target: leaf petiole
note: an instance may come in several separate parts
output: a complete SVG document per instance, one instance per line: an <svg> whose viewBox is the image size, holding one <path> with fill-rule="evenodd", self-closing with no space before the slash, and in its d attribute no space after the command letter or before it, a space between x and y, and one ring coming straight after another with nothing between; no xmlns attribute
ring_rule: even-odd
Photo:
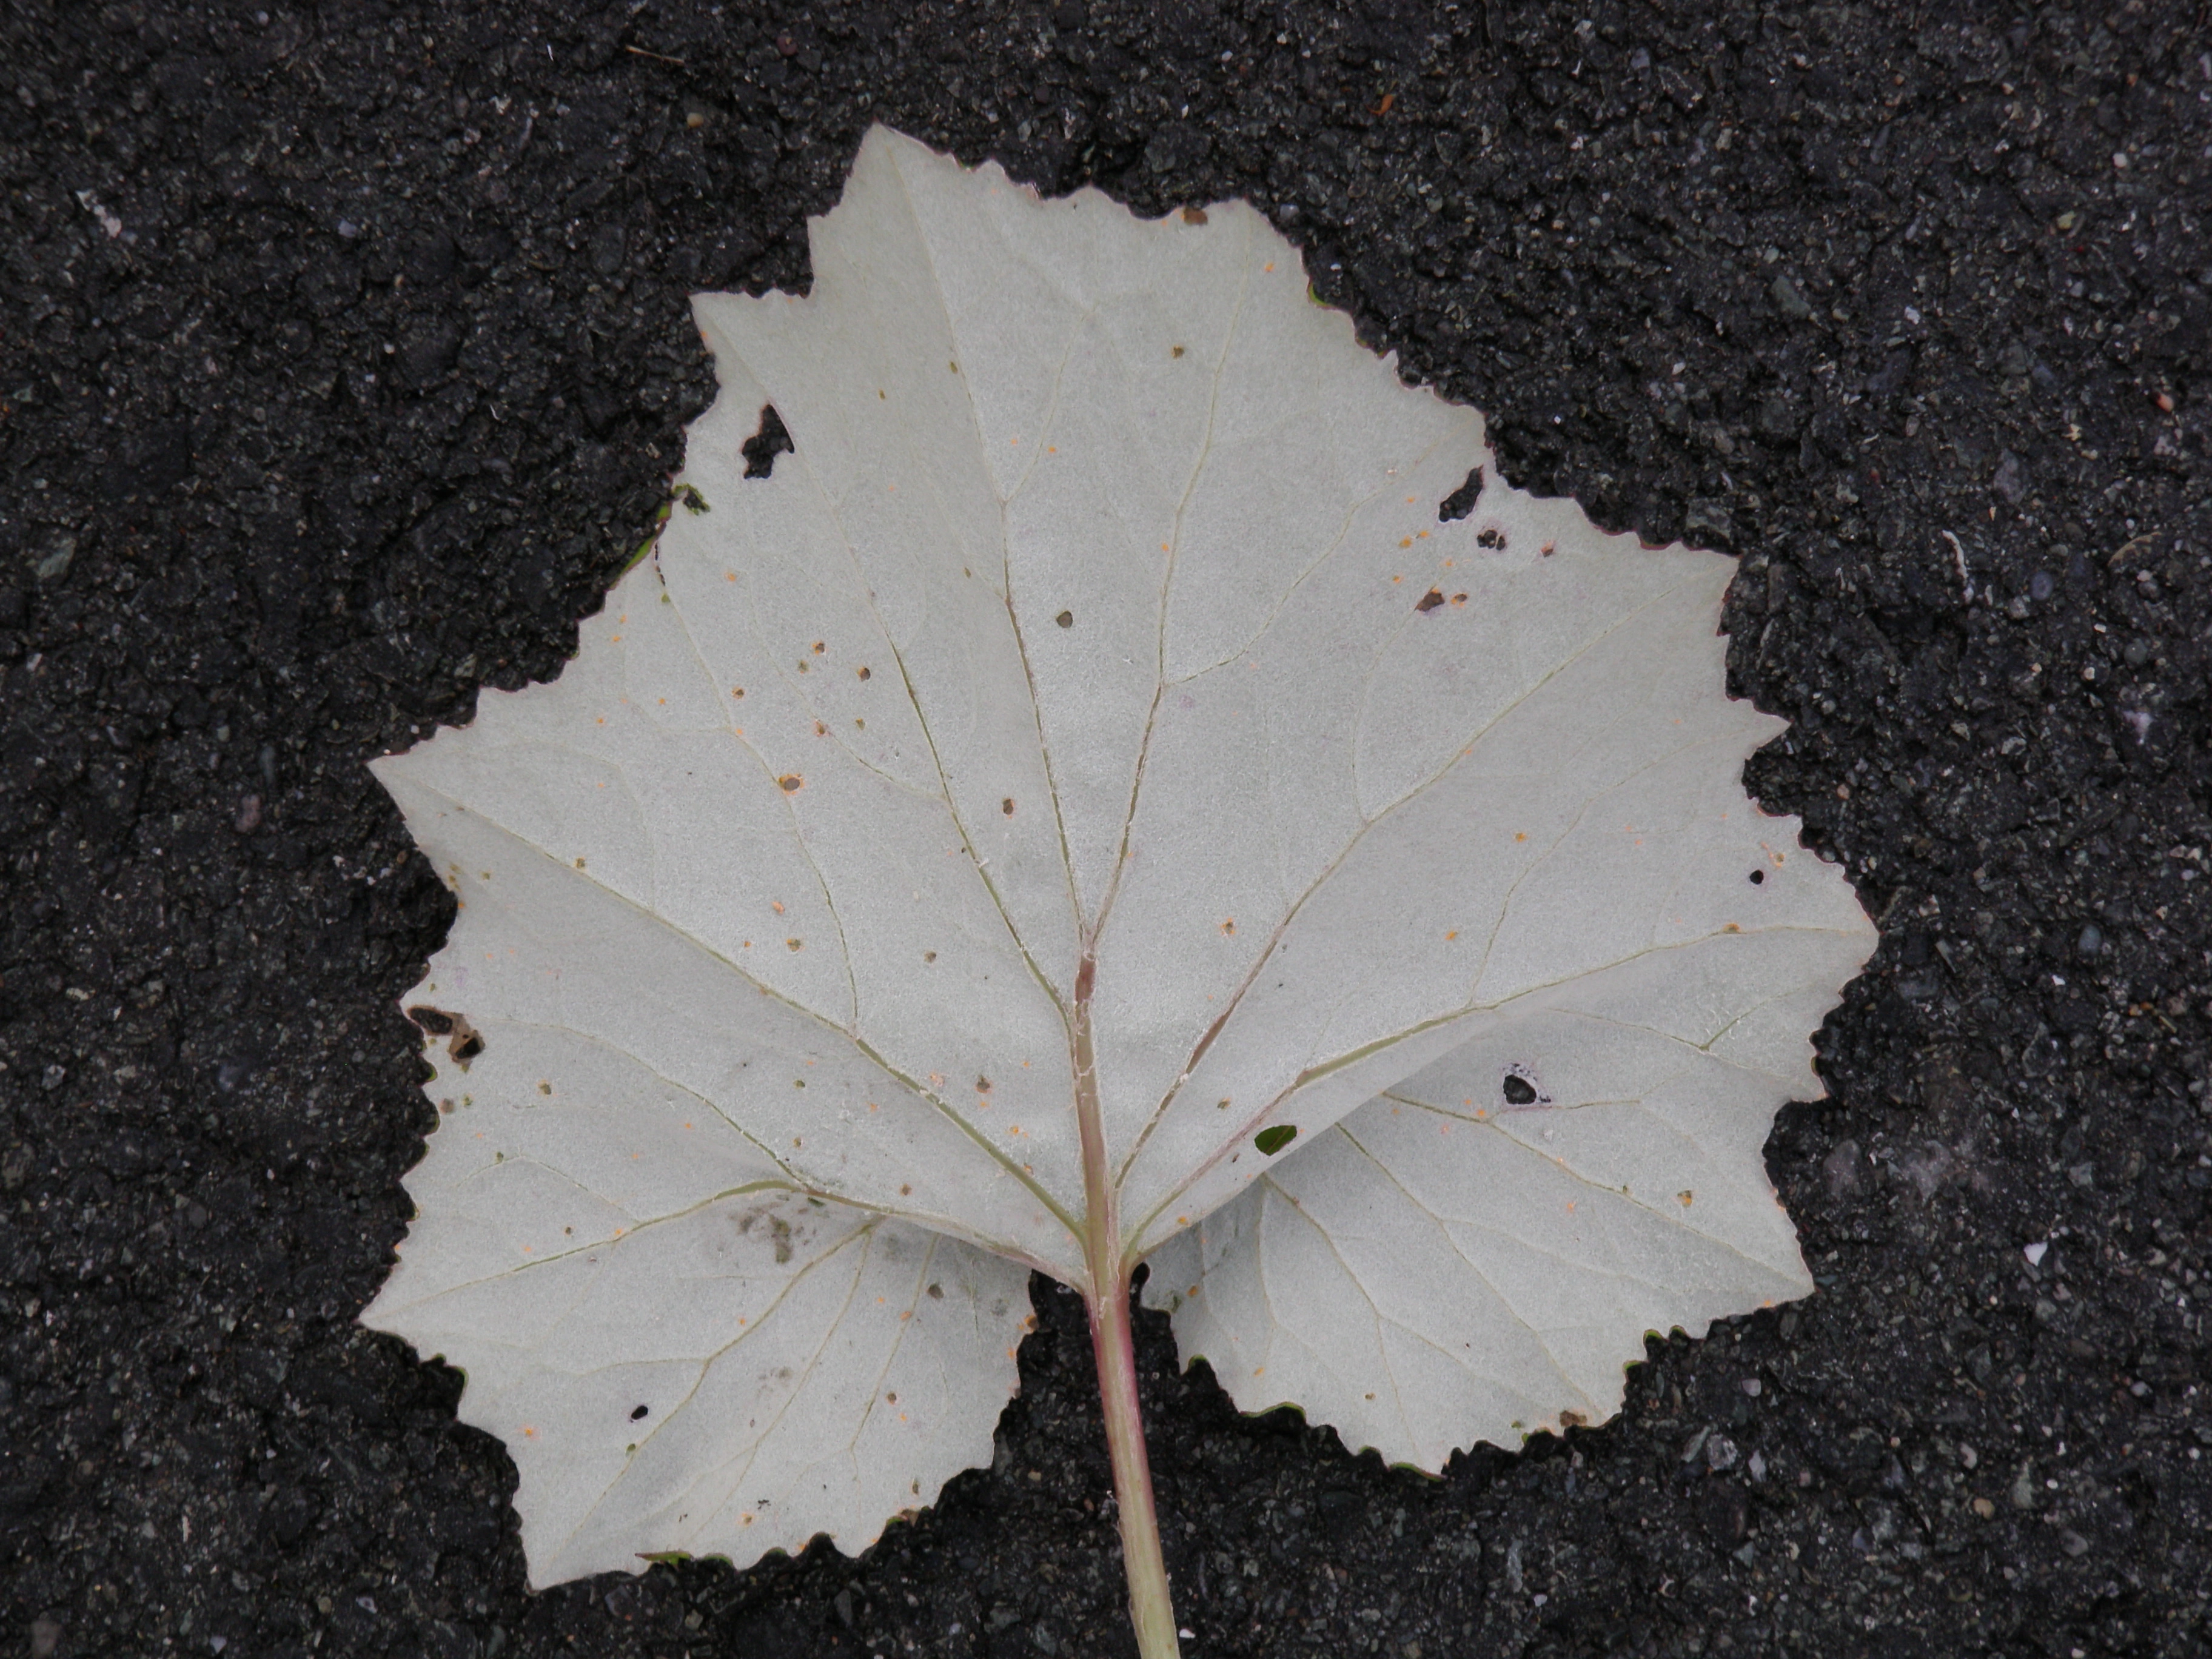
<svg viewBox="0 0 2212 1659"><path fill-rule="evenodd" d="M1121 1539L1132 1621L1141 1659L1179 1659L1179 1639L1162 1548L1136 1382L1129 1266L1126 1263L1098 1093L1090 1006L1096 960L1086 952L1078 971L1072 1033L1076 1104L1088 1201L1085 1241L1089 1283L1085 1301L1098 1376Z"/></svg>
<svg viewBox="0 0 2212 1659"><path fill-rule="evenodd" d="M1119 1518L1132 1621L1141 1659L1178 1659L1180 1650L1168 1577L1165 1570L1139 1401L1133 1351L1133 1322L1127 1273L1117 1271L1108 1287L1085 1298L1096 1358Z"/></svg>

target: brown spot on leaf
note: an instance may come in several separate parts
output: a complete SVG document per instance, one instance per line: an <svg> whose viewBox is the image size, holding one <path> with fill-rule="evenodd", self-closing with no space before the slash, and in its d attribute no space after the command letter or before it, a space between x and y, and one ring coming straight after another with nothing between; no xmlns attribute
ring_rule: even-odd
<svg viewBox="0 0 2212 1659"><path fill-rule="evenodd" d="M1439 589L1432 587L1416 603L1414 609L1417 613L1425 614L1446 604L1445 598Z"/></svg>
<svg viewBox="0 0 2212 1659"><path fill-rule="evenodd" d="M1178 360L1185 355L1186 348L1179 344L1171 347L1171 356Z"/></svg>

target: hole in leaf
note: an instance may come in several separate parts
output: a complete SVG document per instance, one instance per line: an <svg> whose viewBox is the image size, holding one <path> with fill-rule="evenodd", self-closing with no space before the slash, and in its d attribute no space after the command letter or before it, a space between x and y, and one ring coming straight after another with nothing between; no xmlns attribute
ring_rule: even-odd
<svg viewBox="0 0 2212 1659"><path fill-rule="evenodd" d="M1493 550L1504 550L1508 545L1507 538L1504 532L1494 525L1483 529L1475 538L1480 547Z"/></svg>
<svg viewBox="0 0 2212 1659"><path fill-rule="evenodd" d="M927 1286L927 1293L933 1300L943 1300L944 1293L939 1284L933 1282Z"/></svg>
<svg viewBox="0 0 2212 1659"><path fill-rule="evenodd" d="M1063 629L1071 628L1074 619L1071 610L1063 610L1054 619L1058 626Z"/></svg>
<svg viewBox="0 0 2212 1659"><path fill-rule="evenodd" d="M1208 222L1208 216L1204 209L1194 205L1190 205L1182 209L1182 216L1185 223L1194 225L1202 225Z"/></svg>
<svg viewBox="0 0 2212 1659"><path fill-rule="evenodd" d="M440 1036L449 1035L453 1029L454 1016L428 1005L418 1005L406 1009L407 1016L426 1032Z"/></svg>
<svg viewBox="0 0 2212 1659"><path fill-rule="evenodd" d="M630 1419L634 1421L641 1419L648 1414L649 1407L644 1404L640 1404L635 1407L629 1414Z"/></svg>
<svg viewBox="0 0 2212 1659"><path fill-rule="evenodd" d="M1431 587L1413 607L1417 613L1425 614L1443 606L1447 601L1439 589Z"/></svg>
<svg viewBox="0 0 2212 1659"><path fill-rule="evenodd" d="M1749 881L1755 885L1763 884L1765 877L1763 870L1754 869L1749 874Z"/></svg>
<svg viewBox="0 0 2212 1659"><path fill-rule="evenodd" d="M1177 343L1171 348L1171 357L1177 359L1182 358L1185 354L1186 348Z"/></svg>
<svg viewBox="0 0 2212 1659"><path fill-rule="evenodd" d="M861 680L866 681L872 678L872 672L869 667L866 665L861 665L856 671L857 677Z"/></svg>
<svg viewBox="0 0 2212 1659"><path fill-rule="evenodd" d="M1526 1079L1516 1074L1509 1073L1504 1079L1502 1087L1504 1098L1509 1104L1523 1106L1534 1104L1538 1097L1534 1086Z"/></svg>
<svg viewBox="0 0 2212 1659"><path fill-rule="evenodd" d="M1438 502L1438 519L1441 523L1464 520L1472 511L1483 487L1483 469L1478 466L1470 470L1462 485Z"/></svg>
<svg viewBox="0 0 2212 1659"><path fill-rule="evenodd" d="M1005 798L1002 801L1002 814L1010 817L1015 814L1015 804L1012 798Z"/></svg>
<svg viewBox="0 0 2212 1659"><path fill-rule="evenodd" d="M771 477L778 453L795 453L795 444L773 404L763 404L757 432L739 447L745 461L744 478Z"/></svg>
<svg viewBox="0 0 2212 1659"><path fill-rule="evenodd" d="M1274 1125L1262 1130L1255 1137L1255 1144L1262 1153L1272 1157L1295 1139L1298 1133L1295 1125Z"/></svg>
<svg viewBox="0 0 2212 1659"><path fill-rule="evenodd" d="M795 774L783 775L778 779L779 787L786 793L795 793L804 786L804 780L802 775Z"/></svg>
<svg viewBox="0 0 2212 1659"><path fill-rule="evenodd" d="M975 1081L975 1088L979 1093L988 1093L991 1091L993 1085L988 1076L979 1075Z"/></svg>

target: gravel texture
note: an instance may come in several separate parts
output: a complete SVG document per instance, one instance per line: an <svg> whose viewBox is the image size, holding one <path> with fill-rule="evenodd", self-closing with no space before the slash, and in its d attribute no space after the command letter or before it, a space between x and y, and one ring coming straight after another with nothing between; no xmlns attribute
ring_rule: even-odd
<svg viewBox="0 0 2212 1659"><path fill-rule="evenodd" d="M805 214L824 210L872 118L1060 191L1093 181L1142 212L1244 195L1303 244L1315 286L1405 370L1489 411L1506 474L1620 526L1740 552L1728 617L1735 685L1796 725L1748 768L1753 790L1850 870L1884 940L1822 1037L1832 1098L1784 1113L1769 1157L1821 1287L1807 1303L1652 1348L1618 1422L1458 1460L1441 1480L1387 1471L1285 1413L1244 1421L1147 1320L1143 1366L1171 1563L1193 1655L2202 1655L2212 1583L2206 1051L2212 1004L2207 173L2212 64L2183 3L2028 9L1622 3L738 4L10 3L0 107L0 1644L35 1655L1109 1655L1131 1651L1080 1309L1046 1285L996 1459L857 1562L823 1548L741 1575L708 1562L526 1593L501 1446L453 1423L457 1377L355 1326L409 1211L399 1182L433 1121L398 997L441 939L450 910L362 763L470 709L477 687L548 678L655 513L710 380L686 294L805 283Z"/></svg>

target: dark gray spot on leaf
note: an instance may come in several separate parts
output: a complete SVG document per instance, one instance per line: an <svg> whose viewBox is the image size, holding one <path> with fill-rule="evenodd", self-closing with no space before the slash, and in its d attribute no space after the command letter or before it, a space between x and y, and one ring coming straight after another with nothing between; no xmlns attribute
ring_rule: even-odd
<svg viewBox="0 0 2212 1659"><path fill-rule="evenodd" d="M1471 512L1483 488L1483 469L1479 466L1470 470L1462 485L1440 501L1437 512L1440 523L1464 520Z"/></svg>
<svg viewBox="0 0 2212 1659"><path fill-rule="evenodd" d="M773 404L763 404L757 432L739 447L746 463L744 476L748 478L772 477L776 455L785 453L795 453L795 444Z"/></svg>

